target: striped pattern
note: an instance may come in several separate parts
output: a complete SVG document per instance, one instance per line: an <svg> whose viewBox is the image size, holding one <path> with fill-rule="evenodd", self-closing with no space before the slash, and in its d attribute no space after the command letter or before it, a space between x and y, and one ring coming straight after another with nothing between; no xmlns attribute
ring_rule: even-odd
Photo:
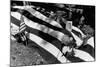
<svg viewBox="0 0 100 67"><path fill-rule="evenodd" d="M26 27L23 16L21 16L21 21L19 31L20 33L26 29Z"/></svg>
<svg viewBox="0 0 100 67"><path fill-rule="evenodd" d="M42 56L45 59L49 62L56 63L61 63L76 62L91 61L95 60L94 59L94 56L91 56L94 54L93 51L91 52L87 50L91 48L87 47L86 48L84 47L88 45L88 44L79 48L75 49L74 48L75 54L74 56L65 56L63 55L61 46L64 44L61 42L64 35L67 35L74 38L76 42L78 38L79 37L75 34L73 33L75 32L70 32L62 28L62 26L60 24L53 20L51 20L39 12L31 8L27 8L23 10L23 14L20 13L21 12L16 12L12 11L11 14L11 22L13 26L15 26L19 27L21 33L24 29L25 31L25 32L29 33L29 41L30 45L31 43L35 45L31 45L36 47L37 47L37 48L39 52ZM94 46L93 48L90 49L93 50L94 50ZM18 7L17 9L22 9ZM22 19L20 22L20 18ZM78 41L77 45L79 43ZM93 47L90 45L89 45L89 46ZM17 20L15 21L12 20ZM23 18L22 16L23 15Z"/></svg>
<svg viewBox="0 0 100 67"><path fill-rule="evenodd" d="M63 55L60 50L61 50L61 42L57 39L49 35L46 32L42 32L40 27L40 29L37 23L30 21L27 18L25 18L25 22L27 26L27 28L26 28L27 32L29 32L32 33L32 37L30 33L30 36L29 36L30 38L29 39L37 43L39 45L39 48L40 46L45 49L46 51L50 51L53 48L54 50L53 50L54 52L49 53L52 54L54 57L57 57L59 61L63 63L69 62L69 61L67 61L67 59ZM43 47L44 45L47 45L47 47ZM37 39L37 41L40 41L40 43L39 42L36 42L36 39ZM45 41L45 42L48 42L44 44L43 42ZM35 36L33 36L33 34L35 34ZM52 41L56 41L56 42L52 42ZM37 35L38 37L35 37ZM51 42L52 44L49 44ZM52 48L49 47L52 47ZM49 36L47 37L47 36ZM34 23L34 24L33 23ZM35 37L35 38L34 38ZM49 38L48 37L49 37ZM35 40L34 39L35 39ZM56 47L55 47L56 46ZM56 51L56 52L55 51ZM55 53L54 52L55 52Z"/></svg>

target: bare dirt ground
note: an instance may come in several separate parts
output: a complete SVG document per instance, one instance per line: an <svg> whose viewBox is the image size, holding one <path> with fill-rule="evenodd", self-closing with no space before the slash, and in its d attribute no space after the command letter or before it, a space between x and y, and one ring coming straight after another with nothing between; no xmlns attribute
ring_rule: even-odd
<svg viewBox="0 0 100 67"><path fill-rule="evenodd" d="M25 66L38 65L43 64L47 64L47 63L39 54L35 49L36 48L31 48L24 46L24 45L11 40L10 54L10 66L12 67Z"/></svg>

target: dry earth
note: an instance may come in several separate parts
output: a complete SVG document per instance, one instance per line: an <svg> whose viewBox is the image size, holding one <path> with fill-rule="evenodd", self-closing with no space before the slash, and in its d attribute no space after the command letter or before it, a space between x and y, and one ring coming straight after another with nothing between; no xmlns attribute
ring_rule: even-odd
<svg viewBox="0 0 100 67"><path fill-rule="evenodd" d="M32 47L32 48L27 47L22 44L16 42L11 40L11 48L10 52L11 50L10 57L10 66L13 67L25 66L38 65L43 64L47 64L47 63L39 54L35 49L35 48Z"/></svg>

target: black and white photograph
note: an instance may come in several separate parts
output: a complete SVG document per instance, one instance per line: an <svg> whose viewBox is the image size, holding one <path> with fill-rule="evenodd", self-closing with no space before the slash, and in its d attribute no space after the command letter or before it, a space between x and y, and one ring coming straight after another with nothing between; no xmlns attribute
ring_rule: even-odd
<svg viewBox="0 0 100 67"><path fill-rule="evenodd" d="M18 0L10 0L10 65L11 67L24 66L46 65L53 64L66 64L71 63L90 62L94 62L95 60L95 6L93 5L72 4L64 3L58 3L42 2Z"/></svg>

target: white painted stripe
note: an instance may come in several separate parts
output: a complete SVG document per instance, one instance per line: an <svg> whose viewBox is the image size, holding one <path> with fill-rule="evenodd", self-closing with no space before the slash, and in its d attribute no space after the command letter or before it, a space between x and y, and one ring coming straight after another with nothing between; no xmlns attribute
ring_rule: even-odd
<svg viewBox="0 0 100 67"><path fill-rule="evenodd" d="M78 28L74 26L72 26L72 29L78 32L83 36L81 37L83 37L87 36Z"/></svg>
<svg viewBox="0 0 100 67"><path fill-rule="evenodd" d="M67 47L69 46L64 46L62 49L62 51L65 55L66 53L67 52L71 52L72 50L72 48Z"/></svg>
<svg viewBox="0 0 100 67"><path fill-rule="evenodd" d="M13 8L24 9L26 7L24 6L13 6Z"/></svg>
<svg viewBox="0 0 100 67"><path fill-rule="evenodd" d="M49 31L47 30L45 31L40 30L42 29L43 26L44 28L48 28L48 27L45 26L45 25L40 25L40 24L36 23L26 18L26 17L24 17L25 23L28 26L32 28L39 30L45 33L48 33L48 34L52 32L55 32L56 33L55 35L57 35L57 37L56 38L59 39L61 42L64 35L64 34L58 31L53 30L53 29L49 28ZM50 35L51 35L51 34Z"/></svg>
<svg viewBox="0 0 100 67"><path fill-rule="evenodd" d="M11 12L11 16L15 17L16 19L20 20L21 16L21 14L17 12Z"/></svg>
<svg viewBox="0 0 100 67"><path fill-rule="evenodd" d="M27 37L23 36L25 40L27 39L25 38Z"/></svg>
<svg viewBox="0 0 100 67"><path fill-rule="evenodd" d="M58 27L62 28L62 26L57 22L50 19L38 12L31 8L31 11L28 7L26 10L28 11L34 16L46 22L47 22L52 25ZM11 16L15 17L16 19L20 20L21 16L21 14L17 12L11 12Z"/></svg>
<svg viewBox="0 0 100 67"><path fill-rule="evenodd" d="M75 56L80 58L86 61L94 61L94 58L86 52L81 50L75 49L74 48Z"/></svg>
<svg viewBox="0 0 100 67"><path fill-rule="evenodd" d="M51 21L50 23L50 19L45 16L39 12L34 10L35 9L30 8L30 10L28 9L27 11L31 12L30 13L38 18L42 19L42 20L51 24L58 27L62 28L60 24L54 21ZM76 41L77 45L77 46L81 46L83 42L80 38L73 33L72 34ZM77 31L81 33L82 37L86 37L85 36L82 31L74 26L72 26L72 29ZM60 37L60 36L59 35L59 37Z"/></svg>
<svg viewBox="0 0 100 67"><path fill-rule="evenodd" d="M91 61L95 59L91 58L90 54L89 56L88 53L84 52L85 51L75 50L76 51L76 55L74 56L82 58L84 60L85 58L85 61ZM77 41L77 38L78 37L74 36L76 39ZM86 58L90 58L90 60L88 59ZM17 16L17 18L18 18L18 17ZM90 41L91 41L91 40L90 39Z"/></svg>
<svg viewBox="0 0 100 67"><path fill-rule="evenodd" d="M22 41L25 41L24 37L21 37Z"/></svg>
<svg viewBox="0 0 100 67"><path fill-rule="evenodd" d="M31 8L27 8L29 9L25 9L32 14L34 16L42 20L51 24L51 25L56 26L62 28L62 26L57 22L53 20L48 18L39 12Z"/></svg>
<svg viewBox="0 0 100 67"><path fill-rule="evenodd" d="M31 27L34 28L36 28L40 26L38 24L34 23L32 23L34 22L30 20L30 21L26 20L25 19L23 20L28 21L24 23ZM76 41L77 46L81 46L83 42L81 39L72 32L71 32ZM56 32L60 34L58 38L61 42L61 39L64 34L60 32ZM13 14L13 16L17 18L15 15L17 15L15 13L18 13L19 14L18 12L14 12L14 16ZM39 28L38 28L38 30L42 30ZM74 27L73 27L74 29L76 28ZM18 15L20 16L22 15ZM30 22L30 24L28 23ZM37 25L38 25L38 26L37 27ZM52 29L51 30L52 32ZM28 24L29 24L29 25L28 25Z"/></svg>
<svg viewBox="0 0 100 67"><path fill-rule="evenodd" d="M13 6L13 8L21 9L30 8L32 7L33 9L35 6L28 5L30 6L27 5L25 6Z"/></svg>
<svg viewBox="0 0 100 67"><path fill-rule="evenodd" d="M11 40L16 41L16 37L15 39L12 35L10 36Z"/></svg>
<svg viewBox="0 0 100 67"><path fill-rule="evenodd" d="M52 25L62 28L62 26L57 22L48 18L39 12L35 10L30 7L26 7L24 8L24 6L14 6L13 8L23 9L23 8L32 14L34 16L35 16L40 19L51 24ZM18 14L18 13L17 12L17 14ZM16 16L16 18L17 18L17 17Z"/></svg>
<svg viewBox="0 0 100 67"><path fill-rule="evenodd" d="M23 19L25 20L25 24L27 24L29 26L33 28L36 28L36 29L41 30L39 27L39 25L37 23L33 23L33 21L30 20L28 21L28 20ZM77 46L81 46L82 45L83 41L77 36L74 33L71 32L76 41ZM62 36L65 35L63 33L60 32L56 32L60 34L58 38L61 41ZM15 13L18 13L19 14L18 12L14 12L14 17L18 18L15 15L17 15ZM52 28L51 31L52 31ZM21 15L20 15L21 16ZM25 18L25 17L24 17ZM38 28L37 28L38 27Z"/></svg>
<svg viewBox="0 0 100 67"><path fill-rule="evenodd" d="M20 32L21 32L27 28L25 27L21 29L20 28Z"/></svg>
<svg viewBox="0 0 100 67"><path fill-rule="evenodd" d="M29 26L33 28L35 28L39 30L42 30L38 27L40 27L39 24L35 23L32 23L34 22L28 19L24 16L23 15L25 23L26 24ZM59 39L61 42L61 40L65 34L62 33L58 31L52 30L54 29L49 29L49 33L53 31L54 32L56 32L58 37L56 38ZM11 12L11 15L17 19L20 20L21 14L17 12ZM47 26L41 25L42 27L46 27ZM43 31L46 33L47 33L47 31ZM18 15L17 16L17 14L18 14ZM28 25L28 24L29 24L30 25Z"/></svg>
<svg viewBox="0 0 100 67"><path fill-rule="evenodd" d="M26 23L22 22L21 21L20 26Z"/></svg>
<svg viewBox="0 0 100 67"><path fill-rule="evenodd" d="M63 56L61 55L63 55L60 50L50 43L47 42L45 45L43 42L44 40L41 38L31 33L30 32L30 36L29 36L32 41L36 42L39 46L43 48L54 56L62 63L70 62Z"/></svg>
<svg viewBox="0 0 100 67"><path fill-rule="evenodd" d="M21 37L24 42L26 39L25 35L21 34L23 35Z"/></svg>
<svg viewBox="0 0 100 67"><path fill-rule="evenodd" d="M87 40L87 44L88 44L94 48L94 37L92 37Z"/></svg>
<svg viewBox="0 0 100 67"><path fill-rule="evenodd" d="M94 59L87 52L81 50L78 50L78 49L74 49L75 52L75 56L78 57L81 59L85 60L85 61L93 61ZM18 26L13 24L13 23L10 24L14 25L14 26L19 28ZM60 54L61 54L59 51L60 54L57 55L60 55L58 58L61 56ZM33 38L31 40L36 38ZM27 33L27 30L26 33Z"/></svg>
<svg viewBox="0 0 100 67"><path fill-rule="evenodd" d="M78 47L82 45L83 41L84 40L82 40L76 35L72 32L71 33L76 41L76 43Z"/></svg>
<svg viewBox="0 0 100 67"><path fill-rule="evenodd" d="M20 29L26 26L25 25L25 24L21 25L20 24Z"/></svg>
<svg viewBox="0 0 100 67"><path fill-rule="evenodd" d="M20 28L11 22L11 24L10 22L11 26L17 29L18 29Z"/></svg>
<svg viewBox="0 0 100 67"><path fill-rule="evenodd" d="M61 62L64 63L69 62L71 61L67 60L67 58L63 56L62 52L60 50L50 43L48 43L44 44L43 41L45 41L41 38L33 34L30 34L29 36L30 38L29 39L37 43L38 45L39 43L39 47L40 46L45 49L45 50L49 52L54 56ZM13 23L12 22L12 24L13 24ZM26 30L26 32L27 32L27 31Z"/></svg>
<svg viewBox="0 0 100 67"><path fill-rule="evenodd" d="M19 31L19 27L12 23L11 24L11 34L14 35L18 33Z"/></svg>

